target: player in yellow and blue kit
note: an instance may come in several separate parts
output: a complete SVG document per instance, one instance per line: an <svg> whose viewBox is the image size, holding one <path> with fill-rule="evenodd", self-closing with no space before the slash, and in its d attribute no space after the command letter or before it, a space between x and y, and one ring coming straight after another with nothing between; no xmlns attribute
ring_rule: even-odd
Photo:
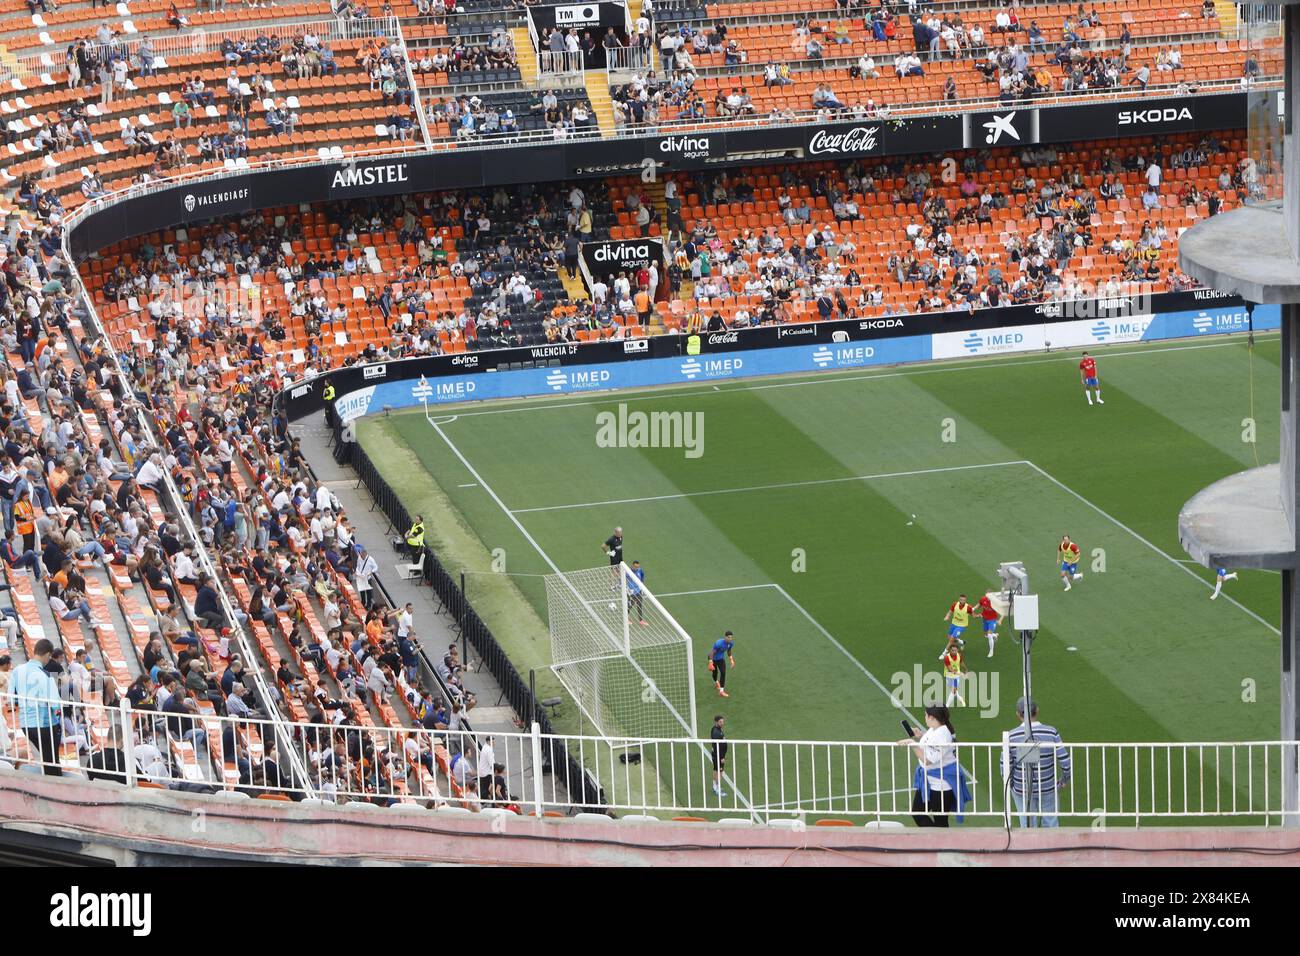
<svg viewBox="0 0 1300 956"><path fill-rule="evenodd" d="M1058 558L1061 576L1066 591L1071 589L1071 580L1081 580L1082 574L1078 569L1080 554L1080 548L1070 539L1068 535L1064 535L1058 549Z"/></svg>
<svg viewBox="0 0 1300 956"><path fill-rule="evenodd" d="M951 707L955 700L963 706L967 705L961 694L961 682L967 671L959 640L955 638L950 638L944 653L939 660L943 664L946 687L948 692L945 705Z"/></svg>
<svg viewBox="0 0 1300 956"><path fill-rule="evenodd" d="M956 640L959 645L964 646L963 634L965 629L969 624L971 615L974 611L974 607L968 602L966 594L961 594L956 602L952 604L944 617L945 622L951 621L947 634L950 639Z"/></svg>

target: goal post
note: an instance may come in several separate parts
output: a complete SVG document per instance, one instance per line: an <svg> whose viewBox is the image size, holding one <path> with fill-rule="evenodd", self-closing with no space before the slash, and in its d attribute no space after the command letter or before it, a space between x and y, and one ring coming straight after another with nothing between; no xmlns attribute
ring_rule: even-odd
<svg viewBox="0 0 1300 956"><path fill-rule="evenodd" d="M550 575L545 578L553 672L600 734L606 737L657 738L697 737L692 638L626 564L620 564Z"/></svg>

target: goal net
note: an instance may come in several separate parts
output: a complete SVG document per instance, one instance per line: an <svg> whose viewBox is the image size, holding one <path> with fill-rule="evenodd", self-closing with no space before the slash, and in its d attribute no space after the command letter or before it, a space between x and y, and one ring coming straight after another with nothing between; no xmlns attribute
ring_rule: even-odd
<svg viewBox="0 0 1300 956"><path fill-rule="evenodd" d="M554 574L545 578L553 671L600 734L606 737L663 738L696 737L691 638L626 564Z"/></svg>

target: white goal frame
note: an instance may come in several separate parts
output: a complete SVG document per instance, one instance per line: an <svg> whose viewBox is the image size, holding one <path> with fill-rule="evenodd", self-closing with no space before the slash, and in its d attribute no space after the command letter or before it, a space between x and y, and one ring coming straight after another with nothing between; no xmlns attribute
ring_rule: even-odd
<svg viewBox="0 0 1300 956"><path fill-rule="evenodd" d="M690 635L625 563L550 575L545 579L551 640L551 670L601 736L650 739L693 738L697 737L693 642ZM640 686L632 689L642 698L635 708L621 711L604 697L610 680L616 680L619 668L629 668ZM666 719L644 708L660 708Z"/></svg>

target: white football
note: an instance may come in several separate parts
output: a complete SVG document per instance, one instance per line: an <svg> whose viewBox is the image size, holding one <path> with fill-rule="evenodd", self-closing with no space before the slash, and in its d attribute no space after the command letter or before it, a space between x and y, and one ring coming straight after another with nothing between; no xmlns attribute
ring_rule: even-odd
<svg viewBox="0 0 1300 956"><path fill-rule="evenodd" d="M608 608L611 612L616 610L616 602L609 602Z"/></svg>

